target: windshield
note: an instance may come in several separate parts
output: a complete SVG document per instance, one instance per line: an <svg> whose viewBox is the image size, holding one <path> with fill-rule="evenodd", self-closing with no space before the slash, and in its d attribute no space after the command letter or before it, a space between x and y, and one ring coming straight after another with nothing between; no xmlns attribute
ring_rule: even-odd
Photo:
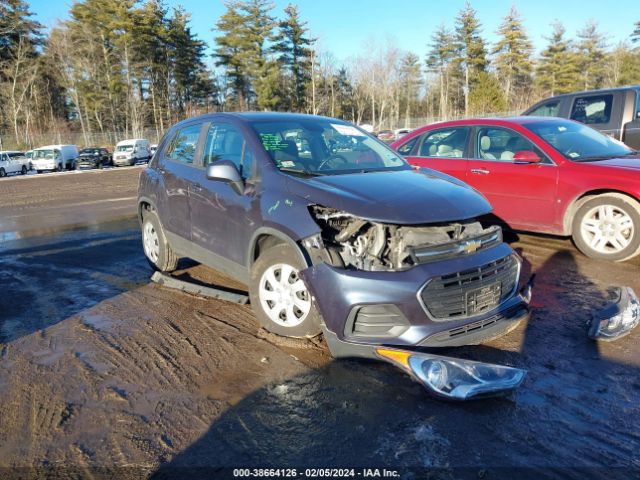
<svg viewBox="0 0 640 480"><path fill-rule="evenodd" d="M565 120L558 119L556 120L535 122L523 124L523 126L542 138L569 160L578 161L593 161L635 154L636 152L622 143L595 130L582 124Z"/></svg>
<svg viewBox="0 0 640 480"><path fill-rule="evenodd" d="M55 158L55 154L54 150L48 149L44 149L46 150L35 150L33 153L33 158L38 159L51 159Z"/></svg>
<svg viewBox="0 0 640 480"><path fill-rule="evenodd" d="M121 145L117 146L116 150L119 152L130 152L134 149L133 145L129 144L127 145Z"/></svg>
<svg viewBox="0 0 640 480"><path fill-rule="evenodd" d="M93 155L94 154L99 153L99 149L89 148L84 148L86 149L82 149L79 153L82 155L83 154L89 154Z"/></svg>
<svg viewBox="0 0 640 480"><path fill-rule="evenodd" d="M295 173L315 175L328 175L370 171L403 170L411 168L405 161L389 148L352 125L336 120L311 118L285 121L250 122L258 135L265 150L280 170Z"/></svg>

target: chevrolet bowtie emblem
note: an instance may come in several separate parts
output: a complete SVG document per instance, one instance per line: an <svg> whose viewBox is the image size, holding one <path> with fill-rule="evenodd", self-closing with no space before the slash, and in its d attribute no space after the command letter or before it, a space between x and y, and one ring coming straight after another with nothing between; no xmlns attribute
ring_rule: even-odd
<svg viewBox="0 0 640 480"><path fill-rule="evenodd" d="M470 254L476 252L481 246L481 242L477 240L472 240L464 243L462 246L465 253Z"/></svg>

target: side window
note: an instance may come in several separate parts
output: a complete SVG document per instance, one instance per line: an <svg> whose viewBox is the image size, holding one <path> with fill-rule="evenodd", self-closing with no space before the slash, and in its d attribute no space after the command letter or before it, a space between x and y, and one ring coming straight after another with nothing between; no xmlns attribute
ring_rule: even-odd
<svg viewBox="0 0 640 480"><path fill-rule="evenodd" d="M535 116L555 117L559 115L560 101L553 101L551 102L547 102L539 106L526 115Z"/></svg>
<svg viewBox="0 0 640 480"><path fill-rule="evenodd" d="M427 157L463 158L466 149L469 129L465 127L458 127L433 131L425 134L419 152L419 156Z"/></svg>
<svg viewBox="0 0 640 480"><path fill-rule="evenodd" d="M636 119L640 118L640 90L637 90L636 93Z"/></svg>
<svg viewBox="0 0 640 480"><path fill-rule="evenodd" d="M219 160L228 160L236 164L243 178L247 178L251 176L254 156L247 148L244 137L240 131L232 125L219 123L221 124L211 124L208 131L205 144L203 163L205 166Z"/></svg>
<svg viewBox="0 0 640 480"><path fill-rule="evenodd" d="M511 162L516 152L521 151L535 151L541 158L545 159L544 153L531 142L518 133L507 129L497 128L479 128L476 139L476 159L506 161Z"/></svg>
<svg viewBox="0 0 640 480"><path fill-rule="evenodd" d="M399 147L398 147L397 151L402 155L410 155L410 154L414 147L417 142L421 137L420 135L417 135L411 139Z"/></svg>
<svg viewBox="0 0 640 480"><path fill-rule="evenodd" d="M202 124L195 124L184 127L177 132L167 147L164 157L167 159L187 164L192 164L194 160L195 152L197 145Z"/></svg>
<svg viewBox="0 0 640 480"><path fill-rule="evenodd" d="M573 120L586 124L604 124L609 123L611 115L613 100L613 95L603 95L584 97L576 97L573 104L570 117Z"/></svg>

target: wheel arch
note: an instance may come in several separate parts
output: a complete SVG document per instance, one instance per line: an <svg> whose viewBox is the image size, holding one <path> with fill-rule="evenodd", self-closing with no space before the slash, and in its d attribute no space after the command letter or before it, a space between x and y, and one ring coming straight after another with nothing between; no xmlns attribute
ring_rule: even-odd
<svg viewBox="0 0 640 480"><path fill-rule="evenodd" d="M147 197L139 197L138 200L137 215L139 223L142 224L143 218L143 212L148 210L153 211L157 211L155 204L152 200Z"/></svg>
<svg viewBox="0 0 640 480"><path fill-rule="evenodd" d="M295 250L305 265L311 265L308 256L298 243L289 236L281 231L270 227L260 227L253 235L249 245L249 249L247 253L247 267L250 269L261 253L271 247L282 244L288 245Z"/></svg>
<svg viewBox="0 0 640 480"><path fill-rule="evenodd" d="M574 199L565 211L563 221L563 233L566 235L571 235L573 221L575 215L582 205L592 199L601 196L611 196L626 200L632 200L639 204L640 204L640 199L633 195L625 191L612 189L595 189L583 193Z"/></svg>

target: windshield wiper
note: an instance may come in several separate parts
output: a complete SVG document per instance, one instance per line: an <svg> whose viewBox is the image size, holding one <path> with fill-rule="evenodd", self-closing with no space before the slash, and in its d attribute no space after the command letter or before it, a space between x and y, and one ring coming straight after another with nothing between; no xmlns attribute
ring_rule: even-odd
<svg viewBox="0 0 640 480"><path fill-rule="evenodd" d="M584 157L576 159L571 160L578 161L584 161L586 162L591 161L595 161L606 160L616 158L638 155L640 152L638 151L631 151L631 152L620 154L610 155L594 156Z"/></svg>
<svg viewBox="0 0 640 480"><path fill-rule="evenodd" d="M292 173L301 175L314 176L320 176L325 174L323 173L313 172L301 169L290 168L286 167L281 167L280 166L279 171L288 173Z"/></svg>

